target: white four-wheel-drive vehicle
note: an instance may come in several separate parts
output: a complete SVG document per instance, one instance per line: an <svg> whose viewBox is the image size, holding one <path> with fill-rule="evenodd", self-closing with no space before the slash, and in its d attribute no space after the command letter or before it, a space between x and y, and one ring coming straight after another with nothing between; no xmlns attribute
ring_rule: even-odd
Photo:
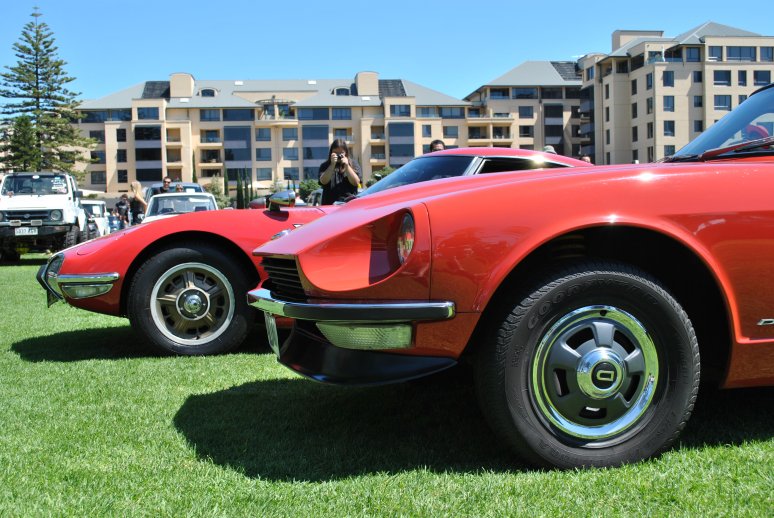
<svg viewBox="0 0 774 518"><path fill-rule="evenodd" d="M91 237L87 223L87 218L80 202L82 194L78 189L75 179L70 174L53 172L21 172L7 175L0 186L0 256L5 260L18 260L20 254L30 251L60 250L76 244Z"/></svg>

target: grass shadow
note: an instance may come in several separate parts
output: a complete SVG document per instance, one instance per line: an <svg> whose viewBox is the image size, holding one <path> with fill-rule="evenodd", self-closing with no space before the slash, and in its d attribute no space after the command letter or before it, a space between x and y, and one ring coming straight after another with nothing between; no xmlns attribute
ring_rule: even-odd
<svg viewBox="0 0 774 518"><path fill-rule="evenodd" d="M22 255L20 259L16 261L8 261L0 258L0 267L12 267L35 266L39 266L47 263L48 259L48 255L38 254L32 254L28 255Z"/></svg>
<svg viewBox="0 0 774 518"><path fill-rule="evenodd" d="M326 481L373 473L397 473L421 467L437 472L511 472L526 469L499 441L486 425L477 405L469 375L453 371L420 382L373 388L331 387L300 379L253 382L219 392L189 397L174 418L174 424L195 449L200 457L231 468L249 477L283 481ZM749 441L767 440L774 436L774 388L715 391L698 404L677 448L698 448L717 445L739 445Z"/></svg>
<svg viewBox="0 0 774 518"><path fill-rule="evenodd" d="M51 361L56 362L73 362L96 359L115 359L161 357L167 356L145 342L142 337L128 326L79 330L34 337L16 342L11 345L11 350L19 355L24 360L31 362ZM265 329L257 327L249 333L244 344L234 351L241 353L269 354L270 350L266 338Z"/></svg>
<svg viewBox="0 0 774 518"><path fill-rule="evenodd" d="M231 468L249 477L285 481L323 481L379 472L396 473L420 467L438 472L512 471L520 468L513 456L499 444L480 414L469 377L456 369L421 382L370 388L352 388L328 386L301 379L264 381L249 383L220 392L190 396L174 417L174 424L195 449L200 457Z"/></svg>

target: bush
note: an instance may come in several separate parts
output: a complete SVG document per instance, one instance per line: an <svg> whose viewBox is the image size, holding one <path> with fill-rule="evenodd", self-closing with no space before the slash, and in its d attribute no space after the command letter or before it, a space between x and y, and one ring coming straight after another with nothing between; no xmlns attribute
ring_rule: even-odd
<svg viewBox="0 0 774 518"><path fill-rule="evenodd" d="M231 200L224 194L223 189L221 182L217 180L213 180L212 182L204 186L204 189L215 197L219 209L231 206Z"/></svg>
<svg viewBox="0 0 774 518"><path fill-rule="evenodd" d="M306 200L311 193L312 192L320 187L319 182L313 179L306 179L301 181L299 185L299 194L302 200Z"/></svg>

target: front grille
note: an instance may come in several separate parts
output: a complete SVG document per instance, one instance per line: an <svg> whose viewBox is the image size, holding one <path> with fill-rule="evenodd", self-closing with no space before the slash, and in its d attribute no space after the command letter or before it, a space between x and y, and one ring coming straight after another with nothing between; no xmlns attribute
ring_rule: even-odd
<svg viewBox="0 0 774 518"><path fill-rule="evenodd" d="M7 220L19 220L23 221L38 220L44 220L48 219L48 210L9 210L5 212Z"/></svg>
<svg viewBox="0 0 774 518"><path fill-rule="evenodd" d="M305 301L306 297L301 282L296 263L294 259L288 259L264 257L262 261L262 267L268 275L269 280L265 287L271 291L272 295L282 300L293 301Z"/></svg>

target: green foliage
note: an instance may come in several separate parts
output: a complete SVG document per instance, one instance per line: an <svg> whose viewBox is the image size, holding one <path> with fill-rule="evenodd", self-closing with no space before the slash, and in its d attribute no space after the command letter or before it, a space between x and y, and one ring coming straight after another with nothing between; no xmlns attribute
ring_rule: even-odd
<svg viewBox="0 0 774 518"><path fill-rule="evenodd" d="M196 165L195 152L193 152L192 155L192 182L194 183L198 183L198 181L196 169Z"/></svg>
<svg viewBox="0 0 774 518"><path fill-rule="evenodd" d="M204 184L204 189L212 194L215 198L219 209L222 209L230 206L230 199L224 193L222 188L222 184L218 180L214 180L205 186Z"/></svg>
<svg viewBox="0 0 774 518"><path fill-rule="evenodd" d="M695 412L677 445L657 459L615 469L533 470L520 463L484 423L466 370L457 369L417 382L367 388L326 386L306 380L279 365L266 344L264 329L256 325L246 345L232 354L210 357L160 356L143 344L126 319L94 314L58 303L47 309L44 292L34 279L43 257L24 255L19 265L0 265L0 388L0 516L292 516L315 517L374 516L694 516L771 517L774 414L771 388L700 392Z"/></svg>
<svg viewBox="0 0 774 518"><path fill-rule="evenodd" d="M244 209L246 205L245 203L244 188L242 176L242 170L238 170L236 177L236 209Z"/></svg>
<svg viewBox="0 0 774 518"><path fill-rule="evenodd" d="M66 62L59 58L53 35L47 24L38 20L41 15L36 8L32 14L33 20L25 25L19 41L13 44L13 49L18 60L15 66L6 67L8 72L0 74L0 97L8 100L2 107L2 114L17 117L24 114L29 117L35 135L34 158L30 161L37 166L37 170L48 170L65 171L81 177L83 173L75 169L75 162L82 157L80 149L92 147L95 141L81 136L78 128L72 124L78 120L77 106L77 92L70 91L66 86L76 79L69 76L64 69ZM23 150L17 149L11 141L10 155L27 153L29 149L27 142Z"/></svg>
<svg viewBox="0 0 774 518"><path fill-rule="evenodd" d="M366 187L369 187L390 174L396 170L388 165L383 168L372 172L372 176L366 183Z"/></svg>
<svg viewBox="0 0 774 518"><path fill-rule="evenodd" d="M320 188L320 185L318 181L313 179L306 179L301 181L299 185L299 194L302 200L306 200L309 195L316 189Z"/></svg>
<svg viewBox="0 0 774 518"><path fill-rule="evenodd" d="M41 157L37 145L37 139L35 130L29 117L24 114L15 118L11 127L8 131L6 137L8 144L2 146L2 151L6 152L7 156L4 160L6 166L11 168L15 171L41 171L40 161Z"/></svg>

